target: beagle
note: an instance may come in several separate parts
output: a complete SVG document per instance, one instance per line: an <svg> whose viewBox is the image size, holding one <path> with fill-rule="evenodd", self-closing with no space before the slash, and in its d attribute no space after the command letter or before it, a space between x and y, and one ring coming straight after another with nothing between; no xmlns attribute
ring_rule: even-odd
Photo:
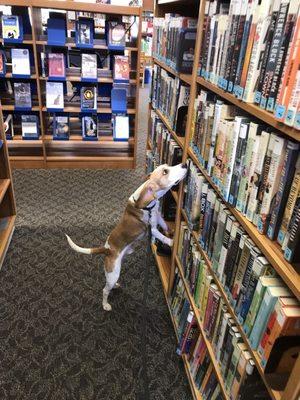
<svg viewBox="0 0 300 400"><path fill-rule="evenodd" d="M161 165L154 170L150 175L149 179L145 182L130 196L123 215L119 222L109 235L104 246L95 248L83 248L78 246L66 235L69 244L75 251L86 254L105 254L105 259L104 264L105 270L106 284L103 290L103 309L109 312L112 308L108 301L109 292L114 288L119 287L118 280L120 275L122 259L125 254L131 254L133 250L132 246L135 241L143 237L147 232L147 228L150 223L151 227L152 240L157 239L171 247L173 244L173 240L162 234L158 229L158 225L162 228L165 233L168 233L168 227L159 210L159 199L173 186L180 182L186 176L187 170L186 164L179 164L173 167L166 165Z"/></svg>

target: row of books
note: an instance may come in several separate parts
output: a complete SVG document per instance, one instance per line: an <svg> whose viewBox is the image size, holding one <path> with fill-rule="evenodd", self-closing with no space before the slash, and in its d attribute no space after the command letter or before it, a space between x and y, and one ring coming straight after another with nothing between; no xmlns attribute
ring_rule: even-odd
<svg viewBox="0 0 300 400"><path fill-rule="evenodd" d="M178 253L197 305L203 317L204 315L203 296L205 289L214 283L214 279L199 252L191 231L196 230L199 235L198 244L204 251L211 262L211 267L225 291L238 320L249 339L249 343L254 350L258 350L263 368L265 368L276 340L282 336L296 336L300 333L299 329L300 313L299 303L285 285L281 279L277 277L275 271L222 201L216 194L194 164L190 161L189 176L185 192L184 206L189 224L182 223L179 239L179 248ZM274 316L278 317L276 329L274 323ZM213 286L214 291L218 292L217 286ZM210 316L209 323L213 322Z"/></svg>
<svg viewBox="0 0 300 400"><path fill-rule="evenodd" d="M66 68L65 55L62 53L50 53L46 54L42 53L41 65L42 67L42 76L48 76L49 79L66 79ZM97 54L91 54L81 53L81 66L79 69L81 76L82 80L97 80L98 76L97 61ZM129 60L128 56L115 55L113 58L113 74L112 74L114 81L128 83L130 78L130 73Z"/></svg>
<svg viewBox="0 0 300 400"><path fill-rule="evenodd" d="M255 225L260 233L265 234L272 240L276 239L282 247L285 258L290 262L296 262L300 261L299 242L299 228L300 167L299 144L281 137L269 127L253 121L242 115L237 115L238 111L235 106L228 105L217 99L214 94L202 90L195 101L192 134L192 146L200 162L211 177L225 201L235 207L250 221Z"/></svg>
<svg viewBox="0 0 300 400"><path fill-rule="evenodd" d="M109 136L113 135L116 138L129 138L129 116L115 116L106 123L99 120L96 114L92 114L90 115L85 115L80 117L81 123L81 134L83 140L97 140L101 136ZM51 121L51 127L54 140L70 140L70 119L68 114L53 114ZM39 139L40 135L40 128L39 117L33 113L28 115L20 115L21 132L23 140ZM4 128L7 140L12 140L14 137L14 119L13 114L7 114L4 119Z"/></svg>
<svg viewBox="0 0 300 400"><path fill-rule="evenodd" d="M151 97L152 107L160 111L169 123L171 128L175 131L178 136L185 136L185 131L188 108L190 93L190 86L182 82L179 78L175 77L156 64L154 64L152 78Z"/></svg>
<svg viewBox="0 0 300 400"><path fill-rule="evenodd" d="M190 373L197 389L198 389L201 394L203 399L219 399L219 400L223 399L218 381L214 371L212 365L204 340L199 331L195 317L188 300L185 296L183 288L182 281L179 281L170 300L170 306L177 329L178 341L177 354L181 355L185 354L188 358Z"/></svg>
<svg viewBox="0 0 300 400"><path fill-rule="evenodd" d="M203 36L199 64L199 73L202 77L225 90L233 93L238 98L250 103L256 103L262 108L275 113L275 118L288 125L300 129L300 103L299 99L300 79L298 71L300 64L300 13L298 0L261 0L233 0L229 3L218 0L210 1L206 0L205 17L203 28Z"/></svg>
<svg viewBox="0 0 300 400"><path fill-rule="evenodd" d="M64 46L67 40L67 26L66 15L57 13L51 12L47 22L47 36L48 44L59 46L59 45ZM76 20L75 29L75 42L77 47L81 48L93 48L94 44L95 31L94 26L94 18L80 17ZM8 42L23 42L23 20L22 15L2 15L1 19L2 33L2 38ZM114 50L124 50L127 30L125 23L121 21L106 21L106 43L109 49Z"/></svg>
<svg viewBox="0 0 300 400"><path fill-rule="evenodd" d="M266 400L270 398L262 381L257 371L254 367L254 363L249 352L241 341L239 336L221 298L219 301L219 308L210 304L205 312L206 328L205 334L208 337L220 368L228 395L231 400L249 400L254 398L260 398ZM199 328L194 313L186 296L183 283L176 269L174 283L171 294L170 300L170 306L177 329L179 340L177 351L178 354L185 354L188 359L190 373L193 380L203 399L208 400L219 400L223 399L222 392L213 368L203 335L199 332ZM208 313L214 307L214 318L212 322L209 321ZM211 292L208 292L207 297L211 303ZM210 334L206 333L208 328L210 328ZM215 313L217 308L217 316Z"/></svg>
<svg viewBox="0 0 300 400"><path fill-rule="evenodd" d="M165 14L165 18L154 18L153 23L153 56L164 62L178 72L183 73L190 74L192 71L194 59L194 52L197 27L197 20L189 17L184 17L174 14Z"/></svg>
<svg viewBox="0 0 300 400"><path fill-rule="evenodd" d="M64 53L46 53L41 52L41 72L44 77L48 76L49 79L64 80L66 79L66 57ZM31 53L29 49L17 49L11 48L11 54L12 76L23 77L30 77L31 73ZM97 54L93 54L81 53L81 66L78 70L80 73L82 80L93 80L97 81L98 76L97 61ZM130 78L130 73L129 60L128 56L116 55L113 58L113 80L120 83L128 83ZM6 72L6 56L4 51L0 51L0 76L5 76Z"/></svg>

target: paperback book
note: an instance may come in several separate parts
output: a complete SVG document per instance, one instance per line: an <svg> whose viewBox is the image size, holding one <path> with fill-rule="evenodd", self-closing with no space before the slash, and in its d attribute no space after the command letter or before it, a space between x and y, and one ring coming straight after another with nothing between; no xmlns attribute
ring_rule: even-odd
<svg viewBox="0 0 300 400"><path fill-rule="evenodd" d="M124 23L116 21L108 21L107 23L108 27L107 40L107 45L109 49L120 50L124 50L125 46L125 36L126 32Z"/></svg>
<svg viewBox="0 0 300 400"><path fill-rule="evenodd" d="M64 106L64 90L63 83L61 82L46 82L46 105L47 109L56 111L55 110L59 111L63 110Z"/></svg>
<svg viewBox="0 0 300 400"><path fill-rule="evenodd" d="M66 114L59 115L57 114L53 114L53 139L56 140L69 140L69 135L70 131L69 126L69 116Z"/></svg>
<svg viewBox="0 0 300 400"><path fill-rule="evenodd" d="M84 112L95 112L97 109L97 87L95 86L85 86L81 88L81 111Z"/></svg>
<svg viewBox="0 0 300 400"><path fill-rule="evenodd" d="M90 141L96 141L98 140L97 129L97 114L92 114L94 115L84 116L82 118L82 134L83 140Z"/></svg>
<svg viewBox="0 0 300 400"><path fill-rule="evenodd" d="M2 36L4 40L16 40L22 38L23 33L22 30L21 16L6 15L2 15Z"/></svg>
<svg viewBox="0 0 300 400"><path fill-rule="evenodd" d="M38 139L39 137L39 130L38 117L35 115L23 115L21 116L21 120L22 138L25 140L29 140Z"/></svg>
<svg viewBox="0 0 300 400"><path fill-rule="evenodd" d="M65 59L64 54L60 53L49 53L48 56L48 71L49 79L58 79L56 80L62 79L64 80L66 75L65 66Z"/></svg>
<svg viewBox="0 0 300 400"><path fill-rule="evenodd" d="M83 54L82 52L81 57L81 76L82 80L90 81L97 81L97 55L95 54Z"/></svg>
<svg viewBox="0 0 300 400"><path fill-rule="evenodd" d="M27 49L17 49L13 48L12 50L11 48L12 69L12 74L16 76L25 77L30 77L30 63L29 50Z"/></svg>
<svg viewBox="0 0 300 400"><path fill-rule="evenodd" d="M18 109L26 109L28 110L32 108L31 92L31 88L30 83L16 82L14 82L14 88L15 108Z"/></svg>

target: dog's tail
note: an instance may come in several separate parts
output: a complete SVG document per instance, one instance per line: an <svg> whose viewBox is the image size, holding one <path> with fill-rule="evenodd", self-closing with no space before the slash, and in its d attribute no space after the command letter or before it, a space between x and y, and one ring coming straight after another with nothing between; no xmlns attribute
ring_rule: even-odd
<svg viewBox="0 0 300 400"><path fill-rule="evenodd" d="M110 250L104 247L88 248L83 248L75 244L72 240L68 235L66 235L67 239L68 242L71 248L77 252L85 254L108 254Z"/></svg>

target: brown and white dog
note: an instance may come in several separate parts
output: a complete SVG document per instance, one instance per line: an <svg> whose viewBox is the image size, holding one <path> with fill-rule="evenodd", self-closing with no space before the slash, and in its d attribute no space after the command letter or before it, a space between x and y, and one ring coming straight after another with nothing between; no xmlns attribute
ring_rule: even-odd
<svg viewBox="0 0 300 400"><path fill-rule="evenodd" d="M112 308L108 301L108 297L111 290L119 286L118 281L120 275L122 259L125 254L131 254L133 250L132 246L135 241L143 237L147 232L147 228L150 223L152 238L157 239L171 247L173 244L173 240L164 235L157 229L159 225L167 235L168 227L159 210L159 200L173 186L179 182L185 177L187 171L187 167L184 163L175 166L161 165L152 172L148 180L141 185L130 197L121 220L109 235L104 246L95 248L83 248L78 246L67 236L68 243L75 251L86 254L105 254L105 259L104 264L105 268L106 284L103 290L103 309L109 312Z"/></svg>

